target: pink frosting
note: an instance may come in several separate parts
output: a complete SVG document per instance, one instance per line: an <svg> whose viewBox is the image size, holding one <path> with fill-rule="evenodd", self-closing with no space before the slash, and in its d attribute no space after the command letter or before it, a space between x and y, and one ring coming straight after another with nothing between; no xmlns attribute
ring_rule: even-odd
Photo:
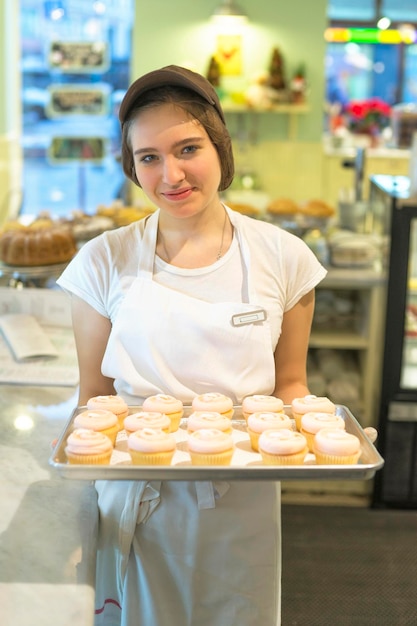
<svg viewBox="0 0 417 626"><path fill-rule="evenodd" d="M250 430L256 433L260 433L268 429L281 428L292 429L292 421L286 414L280 413L263 411L261 412L256 412L249 415L247 425Z"/></svg>
<svg viewBox="0 0 417 626"><path fill-rule="evenodd" d="M298 414L302 414L313 411L316 412L330 413L334 413L336 408L333 402L332 402L326 397L318 397L314 395L309 395L299 398L295 398L292 402L292 408L293 412Z"/></svg>
<svg viewBox="0 0 417 626"><path fill-rule="evenodd" d="M109 410L117 415L124 413L128 411L128 406L124 400L120 396L116 395L107 395L105 396L98 396L90 398L87 402L87 408L92 410L101 409Z"/></svg>
<svg viewBox="0 0 417 626"><path fill-rule="evenodd" d="M208 411L213 412L226 413L232 409L233 409L233 403L231 398L219 392L210 392L193 397L192 408L196 411Z"/></svg>
<svg viewBox="0 0 417 626"><path fill-rule="evenodd" d="M105 435L100 432L89 429L81 428L76 428L69 436L67 440L66 449L75 454L83 454L87 455L94 454L99 454L113 450L113 446L111 440Z"/></svg>
<svg viewBox="0 0 417 626"><path fill-rule="evenodd" d="M308 412L303 415L301 419L301 429L308 433L315 434L321 429L327 427L345 429L345 423L342 417L331 413L315 412Z"/></svg>
<svg viewBox="0 0 417 626"><path fill-rule="evenodd" d="M325 428L317 432L314 438L314 448L325 454L345 456L356 454L360 449L360 441L358 437L341 429Z"/></svg>
<svg viewBox="0 0 417 626"><path fill-rule="evenodd" d="M145 452L157 452L174 450L176 446L176 441L173 436L159 429L145 428L140 430L136 431L129 435L128 440L128 448L138 451Z"/></svg>
<svg viewBox="0 0 417 626"><path fill-rule="evenodd" d="M133 432L146 427L150 428L165 429L170 429L171 421L168 416L159 412L141 411L128 415L124 420L124 426L127 431Z"/></svg>
<svg viewBox="0 0 417 626"><path fill-rule="evenodd" d="M248 414L262 411L279 413L283 412L284 408L284 404L282 400L274 396L263 395L257 394L259 395L254 395L245 397L242 402L242 408L243 412Z"/></svg>
<svg viewBox="0 0 417 626"><path fill-rule="evenodd" d="M261 433L259 439L259 449L271 454L288 455L298 453L306 449L307 445L306 438L301 434L292 430L286 429L268 429Z"/></svg>
<svg viewBox="0 0 417 626"><path fill-rule="evenodd" d="M183 410L183 405L182 401L170 395L162 394L155 394L157 395L150 396L145 399L142 405L143 411L159 412L167 414L176 413Z"/></svg>
<svg viewBox="0 0 417 626"><path fill-rule="evenodd" d="M102 409L98 409L96 410L87 410L82 412L75 416L74 421L74 426L78 428L85 428L93 430L101 430L113 427L119 423L117 417L113 412Z"/></svg>
<svg viewBox="0 0 417 626"><path fill-rule="evenodd" d="M187 423L188 431L192 432L204 428L214 428L223 431L228 431L231 427L231 420L217 412L203 411L196 411L189 415Z"/></svg>
<svg viewBox="0 0 417 626"><path fill-rule="evenodd" d="M234 446L232 436L217 429L211 428L207 428L205 429L199 429L191 434L188 440L188 446L190 451L194 451L200 453L212 453L221 452L232 449Z"/></svg>

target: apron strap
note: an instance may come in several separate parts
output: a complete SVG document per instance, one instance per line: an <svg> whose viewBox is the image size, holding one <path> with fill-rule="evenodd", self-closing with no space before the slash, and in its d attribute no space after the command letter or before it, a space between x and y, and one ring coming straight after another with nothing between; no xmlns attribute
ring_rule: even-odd
<svg viewBox="0 0 417 626"><path fill-rule="evenodd" d="M224 496L229 489L230 485L226 482L199 481L195 483L198 506L199 510L215 508L215 500L216 500Z"/></svg>
<svg viewBox="0 0 417 626"><path fill-rule="evenodd" d="M130 551L137 524L145 523L156 508L160 501L161 481L155 481L149 482L143 481L131 481L126 495L125 504L120 517L119 534L119 541L120 549L118 573L118 585L120 597L122 597L122 593Z"/></svg>

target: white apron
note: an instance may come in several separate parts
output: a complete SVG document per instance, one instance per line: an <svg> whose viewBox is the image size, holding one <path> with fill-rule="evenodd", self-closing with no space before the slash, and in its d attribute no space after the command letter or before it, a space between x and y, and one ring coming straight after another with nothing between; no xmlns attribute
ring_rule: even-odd
<svg viewBox="0 0 417 626"><path fill-rule="evenodd" d="M98 544L96 598L96 626L109 626L278 626L280 622L280 585L281 553L279 484L261 481L223 483L176 481L110 481L96 483L99 499L100 518ZM231 215L240 246L244 270L246 302L211 304L156 284L152 278L159 211L147 220L137 277L127 292L114 321L102 367L103 373L114 378L117 391L133 404L140 404L145 397L158 393L169 393L189 404L196 394L211 390L222 391L239 403L244 396L254 393L270 394L274 386L274 362L268 321L233 326L232 315L244 315L260 308L251 285L248 247L241 234L237 217Z"/></svg>

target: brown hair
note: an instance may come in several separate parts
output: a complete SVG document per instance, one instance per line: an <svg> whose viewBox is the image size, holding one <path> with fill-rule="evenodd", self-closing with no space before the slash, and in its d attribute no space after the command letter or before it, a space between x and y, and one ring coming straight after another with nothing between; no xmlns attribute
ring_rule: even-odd
<svg viewBox="0 0 417 626"><path fill-rule="evenodd" d="M130 136L130 130L138 114L142 110L151 108L155 106L169 103L177 105L193 118L197 120L205 129L218 154L221 171L221 178L218 191L223 191L229 187L233 179L234 173L234 160L230 135L216 108L196 93L189 89L167 85L167 86L154 88L142 94L139 102L135 103L128 112L122 124L122 146L121 157L123 169L127 177L140 187L140 184L136 176Z"/></svg>

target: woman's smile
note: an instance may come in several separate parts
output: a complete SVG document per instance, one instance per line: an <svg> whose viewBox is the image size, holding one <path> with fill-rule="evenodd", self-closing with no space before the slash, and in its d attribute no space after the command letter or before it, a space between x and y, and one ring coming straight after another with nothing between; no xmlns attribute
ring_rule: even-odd
<svg viewBox="0 0 417 626"><path fill-rule="evenodd" d="M168 201L176 202L183 201L189 198L193 192L194 188L190 186L186 187L167 191L161 192L161 195L165 197Z"/></svg>

